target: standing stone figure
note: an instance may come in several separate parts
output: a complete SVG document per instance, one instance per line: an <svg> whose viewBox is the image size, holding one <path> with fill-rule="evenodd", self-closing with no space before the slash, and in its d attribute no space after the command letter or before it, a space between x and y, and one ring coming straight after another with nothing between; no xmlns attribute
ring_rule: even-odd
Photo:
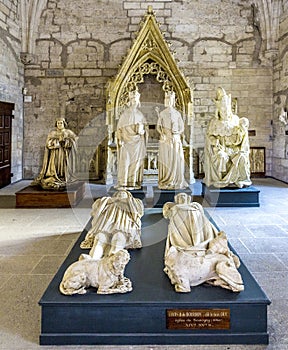
<svg viewBox="0 0 288 350"><path fill-rule="evenodd" d="M143 179L144 161L146 154L146 146L148 135L145 117L138 108L140 104L140 95L137 90L129 93L129 106L120 116L118 123L116 137L117 135L117 147L118 169L118 173L117 188L132 190L139 189L141 188Z"/></svg>
<svg viewBox="0 0 288 350"><path fill-rule="evenodd" d="M226 94L225 90L220 87L217 90L215 102L216 106L216 111L215 116L210 122L207 129L204 156L204 171L205 175L203 182L208 186L213 186L217 188L222 188L230 186L235 186L240 188L251 185L250 174L250 162L249 157L250 149L248 137L248 132L249 122L247 118L240 118L236 115L232 113L231 106L231 96Z"/></svg>
<svg viewBox="0 0 288 350"><path fill-rule="evenodd" d="M167 92L165 95L165 108L159 115L157 125L157 131L160 133L158 166L159 170L158 175L158 187L161 189L182 189L188 187L188 185L184 178L184 154L181 140L181 136L184 131L184 125L181 114L175 109L175 92Z"/></svg>
<svg viewBox="0 0 288 350"><path fill-rule="evenodd" d="M57 118L55 124L55 128L48 134L45 147L43 165L39 175L34 180L31 185L39 185L44 189L52 189L56 190L67 187L65 185L78 180L74 174L76 165L77 147L77 142L78 138L75 133L68 129L66 129L67 123L64 118Z"/></svg>

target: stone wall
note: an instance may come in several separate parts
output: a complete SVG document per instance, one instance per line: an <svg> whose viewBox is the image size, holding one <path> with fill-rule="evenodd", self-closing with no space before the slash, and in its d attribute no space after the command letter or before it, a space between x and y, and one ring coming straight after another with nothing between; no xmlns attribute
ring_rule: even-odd
<svg viewBox="0 0 288 350"><path fill-rule="evenodd" d="M23 99L22 90L24 83L24 74L23 65L20 60L21 43L20 38L19 20L18 11L18 1L6 1L0 3L0 101L14 104L14 118L12 122L12 138L11 171L13 175L10 182L14 182L22 179L22 166L23 130Z"/></svg>
<svg viewBox="0 0 288 350"><path fill-rule="evenodd" d="M275 61L274 70L274 111L273 128L274 132L273 153L273 176L276 178L288 183L288 124L286 125L278 119L282 109L288 110L288 6L286 3L286 9L284 6L284 10L280 19L279 53Z"/></svg>
<svg viewBox="0 0 288 350"><path fill-rule="evenodd" d="M194 97L195 107L194 139L195 157L204 145L204 137L207 124L213 115L215 108L212 100L215 96L216 87L222 86L238 100L238 115L250 119L250 128L256 134L250 138L251 146L266 147L266 174L271 176L272 158L272 142L270 137L272 113L272 64L264 56L264 46L260 28L257 18L257 10L251 1L221 0L170 0L148 1L130 0L100 1L88 0L75 3L67 0L49 0L40 20L39 36L36 42L35 62L25 67L25 85L32 102L25 104L25 178L32 178L39 172L42 161L45 140L48 130L54 125L55 117L60 115L66 117L70 128L80 136L80 167L82 173L94 171L97 158L96 149L103 141L107 134L105 123L105 87L110 77L116 74L124 56L128 53L148 6L152 5L162 29L176 54L181 70L195 83Z"/></svg>

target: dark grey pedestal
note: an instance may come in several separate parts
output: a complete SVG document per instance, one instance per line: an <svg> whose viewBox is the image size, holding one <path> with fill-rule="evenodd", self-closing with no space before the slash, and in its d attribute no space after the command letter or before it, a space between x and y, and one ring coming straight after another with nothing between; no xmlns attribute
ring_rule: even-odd
<svg viewBox="0 0 288 350"><path fill-rule="evenodd" d="M156 208L162 208L165 203L168 202L174 202L174 196L178 194L179 193L185 193L191 195L192 193L191 189L189 188L182 189L172 190L159 189L158 187L154 186L153 187L153 207Z"/></svg>
<svg viewBox="0 0 288 350"><path fill-rule="evenodd" d="M242 188L230 187L224 188L220 188L222 189L212 187L208 187L202 182L202 197L207 201L210 206L223 207L260 207L259 199L259 195L260 191L253 186Z"/></svg>
<svg viewBox="0 0 288 350"><path fill-rule="evenodd" d="M51 282L40 301L42 317L40 341L40 345L77 345L106 344L116 345L125 344L268 344L267 321L267 306L270 302L255 280L243 264L240 269L245 286L245 290L239 294L217 287L203 285L193 288L190 293L176 293L168 278L163 271L163 259L167 221L163 219L160 209L147 209L143 219L143 249L131 251L131 260L127 266L125 275L133 281L133 291L126 294L98 295L93 287L84 295L65 296L59 293L58 288L65 270L72 263L77 260L80 253L86 251L80 249L79 245L85 236L90 225L85 228L69 255ZM228 310L230 314L230 321L228 329L167 329L167 311L172 309L181 310Z"/></svg>

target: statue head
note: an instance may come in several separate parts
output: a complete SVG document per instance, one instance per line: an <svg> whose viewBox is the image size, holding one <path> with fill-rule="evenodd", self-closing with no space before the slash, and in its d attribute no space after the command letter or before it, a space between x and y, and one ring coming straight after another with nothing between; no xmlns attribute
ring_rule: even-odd
<svg viewBox="0 0 288 350"><path fill-rule="evenodd" d="M140 106L140 92L139 94L138 90L134 90L129 92L129 105L132 106Z"/></svg>
<svg viewBox="0 0 288 350"><path fill-rule="evenodd" d="M183 192L181 192L174 196L174 200L176 204L189 204L191 201L191 196Z"/></svg>
<svg viewBox="0 0 288 350"><path fill-rule="evenodd" d="M127 191L123 189L121 189L117 191L113 194L113 197L118 198L131 198L131 196L130 192Z"/></svg>
<svg viewBox="0 0 288 350"><path fill-rule="evenodd" d="M245 117L243 117L239 119L239 124L241 128L242 126L242 129L248 130L249 126L249 119Z"/></svg>
<svg viewBox="0 0 288 350"><path fill-rule="evenodd" d="M126 249L122 249L120 250L111 256L111 263L115 271L116 271L120 274L123 274L126 266L130 259L130 255Z"/></svg>
<svg viewBox="0 0 288 350"><path fill-rule="evenodd" d="M166 91L165 94L165 99L164 103L165 107L175 107L175 92L171 91Z"/></svg>
<svg viewBox="0 0 288 350"><path fill-rule="evenodd" d="M67 127L67 123L65 119L66 118L60 117L56 119L55 123L55 127L56 127L60 130L61 130Z"/></svg>
<svg viewBox="0 0 288 350"><path fill-rule="evenodd" d="M214 100L216 107L216 117L220 117L219 118L224 120L228 120L231 118L232 114L232 110L231 95L227 95L225 91L222 87L218 87L216 93L216 97Z"/></svg>

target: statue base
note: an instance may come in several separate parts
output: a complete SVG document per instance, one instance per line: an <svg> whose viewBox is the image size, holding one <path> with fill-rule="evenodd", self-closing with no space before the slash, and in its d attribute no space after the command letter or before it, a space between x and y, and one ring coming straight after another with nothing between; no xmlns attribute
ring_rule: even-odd
<svg viewBox="0 0 288 350"><path fill-rule="evenodd" d="M190 188L189 187L184 189L170 189L172 190L164 189L159 189L158 187L154 186L153 187L153 196L154 194L153 201L153 207L158 208L162 208L165 203L168 202L174 202L174 196L178 194L179 193L185 193L189 195L192 195L192 192Z"/></svg>
<svg viewBox="0 0 288 350"><path fill-rule="evenodd" d="M16 195L16 208L66 208L75 206L83 199L85 191L85 182L79 181L67 186L67 188L62 190L45 190L38 186L28 186L19 191L15 193Z"/></svg>
<svg viewBox="0 0 288 350"><path fill-rule="evenodd" d="M253 186L245 187L246 188L230 187L222 188L208 187L202 182L202 196L207 203L211 206L218 207L260 207L259 199L259 195L260 191Z"/></svg>
<svg viewBox="0 0 288 350"><path fill-rule="evenodd" d="M143 248L130 251L131 259L126 268L125 275L132 281L133 289L130 293L103 295L97 294L95 288L89 288L84 296L76 294L72 296L62 295L59 290L59 286L65 271L73 262L77 261L81 253L88 253L88 250L80 249L80 243L85 237L91 225L91 220L85 228L66 259L49 285L40 301L42 319L41 324L40 345L92 345L193 344L268 344L267 321L267 306L271 303L243 263L239 268L245 287L244 291L237 293L218 287L203 285L192 288L191 293L176 293L168 277L163 271L164 263L163 259L168 223L163 217L160 209L151 208L146 210L143 218L142 233Z"/></svg>

